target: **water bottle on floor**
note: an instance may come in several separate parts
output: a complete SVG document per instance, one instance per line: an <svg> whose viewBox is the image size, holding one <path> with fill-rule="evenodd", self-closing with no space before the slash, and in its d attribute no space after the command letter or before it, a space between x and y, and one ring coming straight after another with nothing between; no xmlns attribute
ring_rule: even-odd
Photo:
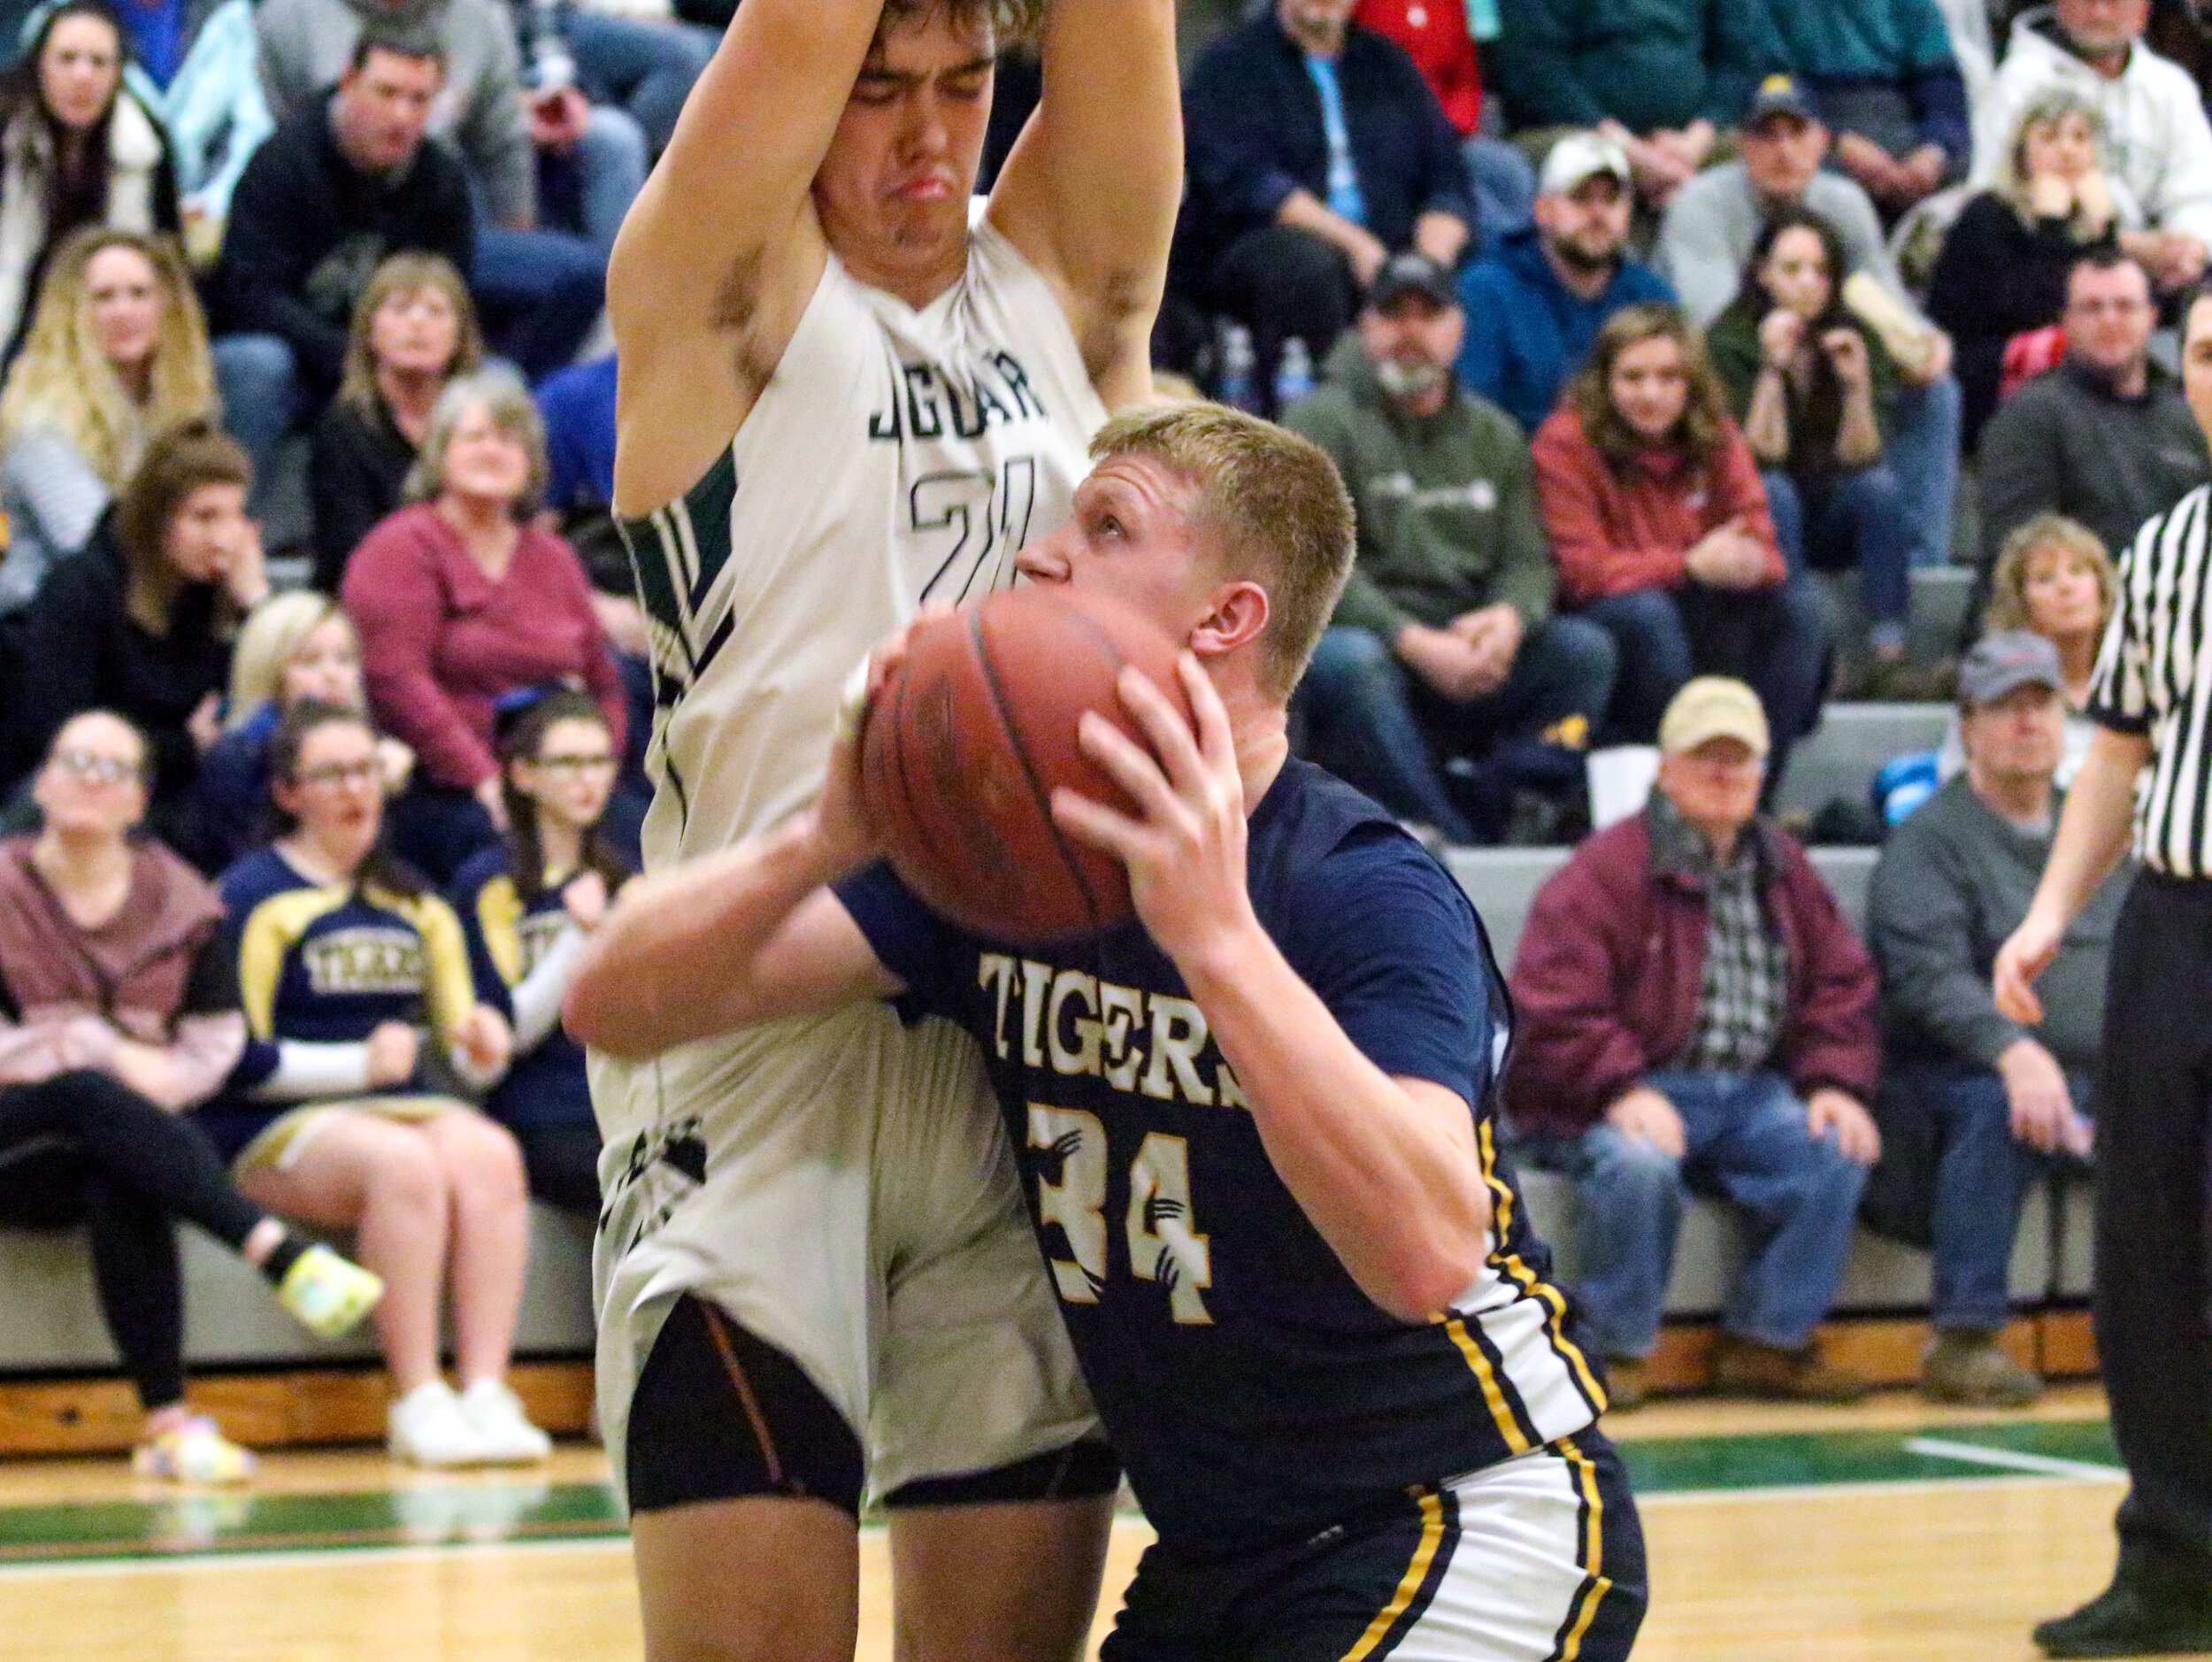
<svg viewBox="0 0 2212 1662"><path fill-rule="evenodd" d="M1220 403L1238 410L1251 411L1256 407L1255 386L1256 354L1250 332L1241 325L1229 324L1223 332L1219 357L1218 394Z"/></svg>

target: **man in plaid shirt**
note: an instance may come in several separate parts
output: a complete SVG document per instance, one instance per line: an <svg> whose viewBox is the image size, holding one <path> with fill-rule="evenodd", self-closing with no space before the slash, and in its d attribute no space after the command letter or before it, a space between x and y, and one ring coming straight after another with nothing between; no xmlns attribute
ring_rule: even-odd
<svg viewBox="0 0 2212 1662"><path fill-rule="evenodd" d="M1800 846L1756 812L1770 737L1756 696L1740 681L1709 676L1688 682L1664 713L1657 787L1646 811L1588 839L1539 892L1520 944L1512 987L1520 1024L1505 1095L1525 1156L1568 1173L1580 1195L1578 1291L1609 1366L1615 1406L1640 1402L1667 1287L1686 1188L1732 1201L1744 1224L1746 1251L1712 1358L1714 1386L1762 1396L1844 1401L1862 1393L1860 1380L1819 1361L1812 1341L1847 1266L1858 1198L1880 1141L1868 1110L1878 1070L1875 967Z"/></svg>

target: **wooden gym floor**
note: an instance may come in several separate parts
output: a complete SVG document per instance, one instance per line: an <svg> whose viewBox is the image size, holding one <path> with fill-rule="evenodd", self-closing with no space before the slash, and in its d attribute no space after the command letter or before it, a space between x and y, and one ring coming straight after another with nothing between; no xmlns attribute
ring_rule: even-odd
<svg viewBox="0 0 2212 1662"><path fill-rule="evenodd" d="M0 1653L15 1662L624 1662L641 1654L626 1557L596 1450L574 1444L538 1474L433 1477L399 1472L373 1451L276 1453L246 1491L179 1493L138 1483L118 1460L19 1460L0 1466ZM2005 1662L2035 1656L2027 1628L2098 1591L2112 1565L2111 1512L2122 1492L2097 1391L2081 1385L2055 1390L2038 1410L2009 1414L1947 1412L1896 1392L1852 1410L1674 1402L1610 1421L1639 1489L1651 1553L1655 1601L1637 1655L1655 1662L1780 1662L1815 1658L1870 1662ZM865 1539L862 1658L888 1662L888 1576L882 1534ZM1101 1633L1147 1535L1133 1515L1118 1524Z"/></svg>

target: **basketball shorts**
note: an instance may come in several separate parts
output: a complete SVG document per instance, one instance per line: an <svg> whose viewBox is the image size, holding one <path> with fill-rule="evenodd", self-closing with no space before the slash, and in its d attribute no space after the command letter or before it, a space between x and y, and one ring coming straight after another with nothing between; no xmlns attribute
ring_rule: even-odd
<svg viewBox="0 0 2212 1662"><path fill-rule="evenodd" d="M1594 1428L1407 1498L1360 1522L1333 1527L1305 1543L1254 1555L1192 1561L1156 1544L1146 1552L1099 1662L1621 1662L1629 1656L1647 1599L1641 1529L1624 1473L1611 1446Z"/></svg>
<svg viewBox="0 0 2212 1662"><path fill-rule="evenodd" d="M709 1340L739 1331L790 1365L856 1439L870 1497L1014 1466L1102 1436L1026 1216L1013 1156L972 1039L947 1022L903 1027L889 1007L873 1004L759 1029L627 1067L594 1058L594 1094L606 1142L599 1173L603 1201L595 1252L600 1421L618 1485L631 1466L626 1440L633 1397L669 1314L687 1294L726 1315L735 1328L707 1324ZM656 1401L653 1435L681 1435L683 1420ZM656 1448L652 1461L665 1470L672 1451Z"/></svg>

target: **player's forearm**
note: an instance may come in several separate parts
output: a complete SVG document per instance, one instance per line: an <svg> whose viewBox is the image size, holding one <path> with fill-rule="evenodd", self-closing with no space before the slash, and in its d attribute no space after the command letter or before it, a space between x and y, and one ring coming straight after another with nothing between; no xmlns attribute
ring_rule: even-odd
<svg viewBox="0 0 2212 1662"><path fill-rule="evenodd" d="M1271 1163L1356 1283L1379 1306L1404 1321L1427 1320L1476 1280L1486 1251L1490 1212L1475 1147L1471 1113L1440 1113L1380 1070L1355 1046L1328 1010L1255 924L1248 936L1217 956L1217 972L1200 964L1182 966L1191 992L1243 1089Z"/></svg>
<svg viewBox="0 0 2212 1662"><path fill-rule="evenodd" d="M763 1019L752 1006L756 961L782 924L815 891L847 874L827 855L808 812L757 840L669 873L630 883L592 939L561 1006L565 1025L578 1041L618 1057L642 1058Z"/></svg>
<svg viewBox="0 0 2212 1662"><path fill-rule="evenodd" d="M2125 853L2132 819L2136 778L2150 755L2147 738L2099 728L2071 788L2032 908L2062 925L2075 917Z"/></svg>

